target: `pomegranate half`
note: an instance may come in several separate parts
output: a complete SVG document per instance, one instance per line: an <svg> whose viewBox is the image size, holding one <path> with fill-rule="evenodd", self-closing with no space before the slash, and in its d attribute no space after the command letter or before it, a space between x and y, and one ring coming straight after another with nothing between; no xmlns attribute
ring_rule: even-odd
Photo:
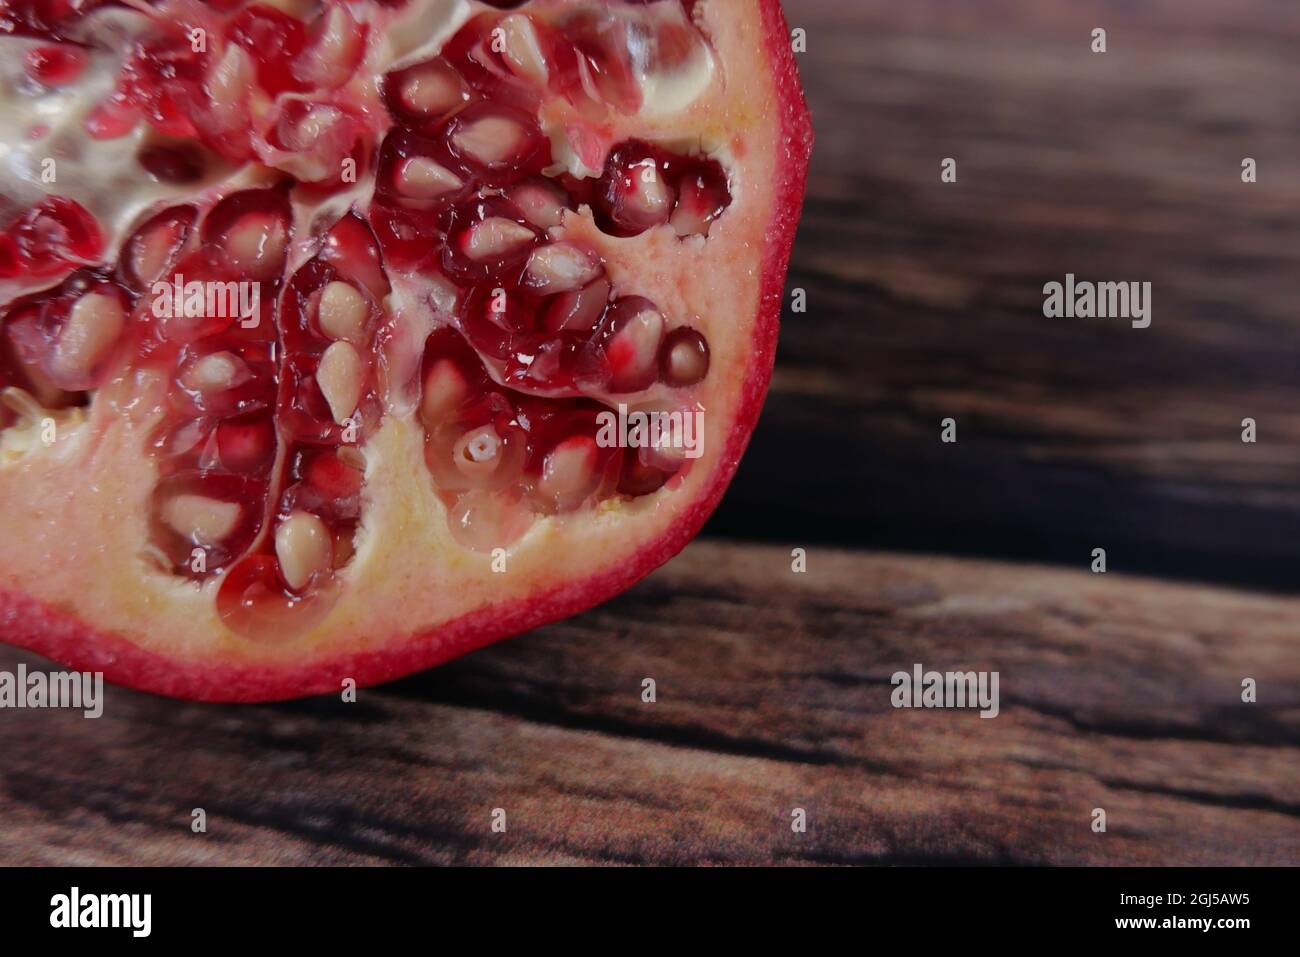
<svg viewBox="0 0 1300 957"><path fill-rule="evenodd" d="M732 478L758 414L772 368L782 289L813 137L777 0L537 0L521 5L442 0L352 2L199 0L19 0L0 4L0 130L6 153L0 220L0 638L138 689L203 700L273 700L389 680L595 604L626 588L681 549L699 529Z"/></svg>

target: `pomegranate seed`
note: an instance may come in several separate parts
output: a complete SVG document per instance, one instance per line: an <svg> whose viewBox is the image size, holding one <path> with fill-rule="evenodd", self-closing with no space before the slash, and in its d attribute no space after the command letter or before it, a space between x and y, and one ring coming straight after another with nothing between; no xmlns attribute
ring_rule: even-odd
<svg viewBox="0 0 1300 957"><path fill-rule="evenodd" d="M225 252L232 265L258 278L267 278L278 275L283 266L287 234L285 223L278 216L270 215L250 214L234 226L227 235L224 245Z"/></svg>
<svg viewBox="0 0 1300 957"><path fill-rule="evenodd" d="M478 263L493 261L516 255L536 237L529 228L504 217L492 216L473 224L460 238L460 248L468 258Z"/></svg>
<svg viewBox="0 0 1300 957"><path fill-rule="evenodd" d="M270 141L271 148L280 152L267 152L264 161L269 165L289 173L304 183L332 183L340 177L344 159L348 158L357 145L360 128L356 120L349 114L333 105L296 100L284 101Z"/></svg>
<svg viewBox="0 0 1300 957"><path fill-rule="evenodd" d="M70 46L38 46L28 50L24 58L24 67L29 77L38 83L48 87L63 86L75 81L85 68L87 58L84 50Z"/></svg>
<svg viewBox="0 0 1300 957"><path fill-rule="evenodd" d="M10 229L10 235L27 272L37 275L47 275L70 263L94 261L102 249L102 240L97 223L87 210L74 201L63 197L53 196L41 201L26 212Z"/></svg>
<svg viewBox="0 0 1300 957"><path fill-rule="evenodd" d="M467 101L468 93L461 77L447 61L442 57L408 68L390 76L385 83L390 107L400 116L419 121L441 117Z"/></svg>
<svg viewBox="0 0 1300 957"><path fill-rule="evenodd" d="M157 30L148 34L134 46L124 66L119 85L120 97L135 105L156 129L173 136L192 137L196 132L191 116L203 93L202 88L216 54L194 50L183 24L159 21Z"/></svg>
<svg viewBox="0 0 1300 957"><path fill-rule="evenodd" d="M588 334L592 332L603 315L608 303L611 287L607 278L600 277L578 291L562 293L552 302L543 319L543 328L549 333L570 332Z"/></svg>
<svg viewBox="0 0 1300 957"><path fill-rule="evenodd" d="M443 166L424 156L415 156L399 161L394 184L397 192L404 197L420 200L432 199L460 188L464 184L461 179Z"/></svg>
<svg viewBox="0 0 1300 957"><path fill-rule="evenodd" d="M382 266L379 246L368 225L355 214L350 213L338 221L329 231L325 245L321 253L321 258L335 267L341 276L353 281L368 291L374 300L381 301L389 294L391 288Z"/></svg>
<svg viewBox="0 0 1300 957"><path fill-rule="evenodd" d="M266 494L264 481L231 474L185 471L174 474L160 482L153 492L153 513L156 551L178 573L199 579L221 573L228 562L250 544L258 530L261 518L261 505L252 505ZM194 546L201 546L206 554L205 567L191 565Z"/></svg>
<svg viewBox="0 0 1300 957"><path fill-rule="evenodd" d="M535 485L535 492L547 508L556 511L571 511L596 491L600 480L599 467L601 455L593 437L579 434L561 441L545 457L540 474Z"/></svg>
<svg viewBox="0 0 1300 957"><path fill-rule="evenodd" d="M214 545L220 543L232 534L240 523L241 509L239 504L215 499L198 494L182 493L167 499L162 506L162 518L165 524L183 538L198 545Z"/></svg>
<svg viewBox="0 0 1300 957"><path fill-rule="evenodd" d="M167 456L179 459L203 454L205 444L216 440L211 430L211 423L203 420L191 420L165 434L158 440L157 445ZM215 460L219 457L214 448L210 457Z"/></svg>
<svg viewBox="0 0 1300 957"><path fill-rule="evenodd" d="M534 307L524 296L508 294L504 288L480 286L472 289L462 310L460 324L477 351L499 359L508 359L519 351L529 352L536 337L531 332L534 322Z"/></svg>
<svg viewBox="0 0 1300 957"><path fill-rule="evenodd" d="M247 115L247 98L254 84L255 67L248 53L241 47L233 44L227 47L221 59L214 64L207 77L204 86L209 102L209 119L216 133L243 129Z"/></svg>
<svg viewBox="0 0 1300 957"><path fill-rule="evenodd" d="M91 292L84 295L73 304L55 345L48 364L48 370L52 380L66 389L85 389L93 384L93 372L111 353L125 327L126 313L121 301L116 295L98 292Z"/></svg>
<svg viewBox="0 0 1300 957"><path fill-rule="evenodd" d="M221 351L200 357L187 367L180 379L181 385L192 392L213 393L228 390L251 379L251 373L246 363L237 356L227 351Z"/></svg>
<svg viewBox="0 0 1300 957"><path fill-rule="evenodd" d="M592 282L600 273L601 265L594 254L567 242L561 242L540 247L534 250L523 273L520 285L538 295L550 295L578 289Z"/></svg>
<svg viewBox="0 0 1300 957"><path fill-rule="evenodd" d="M318 307L318 324L322 333L332 339L358 341L362 338L369 315L369 307L361 293L350 283L335 280L327 284L321 292Z"/></svg>
<svg viewBox="0 0 1300 957"><path fill-rule="evenodd" d="M164 210L145 222L127 242L122 260L124 277L135 289L146 289L165 275L177 259L191 232L197 213L193 206L182 206Z"/></svg>
<svg viewBox="0 0 1300 957"><path fill-rule="evenodd" d="M222 620L231 630L256 641L272 644L283 641L285 637L300 634L317 622L329 611L332 604L329 595L298 595L287 592L276 559L268 555L251 555L233 567L223 581L217 597L217 610Z"/></svg>
<svg viewBox="0 0 1300 957"><path fill-rule="evenodd" d="M660 366L664 381L675 387L682 387L696 384L704 378L708 371L710 362L709 348L703 336L694 329L687 327L676 328L666 337L661 352Z"/></svg>
<svg viewBox="0 0 1300 957"><path fill-rule="evenodd" d="M221 201L208 215L203 227L203 239L220 247L228 264L236 270L255 280L278 278L282 272L289 238L289 215L286 201L282 195L268 190L251 190L230 195Z"/></svg>
<svg viewBox="0 0 1300 957"><path fill-rule="evenodd" d="M232 21L226 32L231 46L242 47L255 62L258 84L270 95L302 88L302 84L293 75L292 66L300 53L305 42L305 28L300 20L280 10L261 4L255 4L248 7Z"/></svg>
<svg viewBox="0 0 1300 957"><path fill-rule="evenodd" d="M512 14L501 20L497 27L503 42L503 60L511 71L521 78L539 86L545 86L548 80L549 71L535 25L531 18L523 14Z"/></svg>
<svg viewBox="0 0 1300 957"><path fill-rule="evenodd" d="M662 487L670 476L668 472L643 463L640 459L637 448L628 448L626 452L617 491L629 496L638 497L650 494Z"/></svg>
<svg viewBox="0 0 1300 957"><path fill-rule="evenodd" d="M179 407L190 406L199 414L220 419L247 414L261 413L275 403L276 377L270 346L241 342L233 336L223 341L205 340L202 347L190 347L182 354L177 381L187 401Z"/></svg>
<svg viewBox="0 0 1300 957"><path fill-rule="evenodd" d="M430 426L439 424L464 403L469 394L469 383L454 361L444 358L436 361L430 366L424 378L421 411L422 420Z"/></svg>
<svg viewBox="0 0 1300 957"><path fill-rule="evenodd" d="M226 281L233 278L221 260L219 250L202 248L179 260L174 267L174 276L184 277L186 285L179 299L162 295L154 298L150 289L150 314L156 308L161 314L154 318L158 335L163 341L178 344L191 343L226 330L237 318L240 306L238 288ZM263 315L270 303L263 301Z"/></svg>
<svg viewBox="0 0 1300 957"><path fill-rule="evenodd" d="M458 497L453 508L449 509L448 520L451 533L458 543L467 548L487 553L494 548L508 546L524 535L535 518L516 496L487 489L472 489Z"/></svg>
<svg viewBox="0 0 1300 957"><path fill-rule="evenodd" d="M261 413L223 422L216 428L215 459L203 467L223 468L229 471L250 474L260 473L270 466L275 457L276 445L275 425L269 415Z"/></svg>
<svg viewBox="0 0 1300 957"><path fill-rule="evenodd" d="M676 444L670 434L661 433L658 443L639 448L638 455L647 467L659 469L671 475L681 471L687 461L686 450L681 444ZM667 414L670 422L683 421L694 415L695 410L687 407L673 407L662 404L642 407L639 411Z"/></svg>
<svg viewBox="0 0 1300 957"><path fill-rule="evenodd" d="M361 489L363 480L364 462L359 452L353 447L345 446L335 451L325 451L313 457L306 469L305 477L311 485L330 498L343 499L357 495Z"/></svg>
<svg viewBox="0 0 1300 957"><path fill-rule="evenodd" d="M463 186L466 169L450 152L442 141L397 128L386 137L380 151L376 185L377 203L419 210L432 210L435 204ZM415 231L427 235L439 230L435 217L407 217L416 224ZM372 205L372 217L377 210Z"/></svg>
<svg viewBox="0 0 1300 957"><path fill-rule="evenodd" d="M595 114L592 106L608 106L622 113L634 113L640 108L642 99L633 58L644 60L649 45L645 25L631 23L626 16L602 15L592 12L578 14L566 25L565 34L569 41L556 46L556 64L557 84L569 100L586 113Z"/></svg>
<svg viewBox="0 0 1300 957"><path fill-rule="evenodd" d="M680 184L678 201L670 219L671 224L678 236L707 235L712 223L730 204L730 193L720 168L713 164L684 176Z"/></svg>
<svg viewBox="0 0 1300 957"><path fill-rule="evenodd" d="M407 271L415 271L423 268L439 253L440 245L436 240L441 238L435 233L436 224L418 210L402 208L413 204L405 203L400 206L387 206L377 201L370 209L370 221L383 253L385 262Z"/></svg>
<svg viewBox="0 0 1300 957"><path fill-rule="evenodd" d="M537 134L517 118L493 112L481 112L472 118L463 114L455 120L449 140L458 155L489 169L517 165L531 147Z"/></svg>
<svg viewBox="0 0 1300 957"><path fill-rule="evenodd" d="M641 297L628 297L615 302L610 308L606 316L602 335L604 356L609 368L609 388L616 393L637 392L649 387L657 379L659 364L659 352L664 333L664 319L653 303Z"/></svg>
<svg viewBox="0 0 1300 957"><path fill-rule="evenodd" d="M354 346L346 341L341 340L333 343L327 348L320 361L316 374L316 381L328 405L335 423L340 425L347 421L356 410L361 397L364 371L362 361Z"/></svg>
<svg viewBox="0 0 1300 957"><path fill-rule="evenodd" d="M333 546L332 538L324 522L317 516L307 512L295 511L277 525L274 537L276 555L283 579L291 590L299 593L314 578L330 566Z"/></svg>
<svg viewBox="0 0 1300 957"><path fill-rule="evenodd" d="M635 235L669 220L675 201L675 192L667 180L666 173L656 159L636 143L612 153L601 179L600 196L603 211L619 231Z"/></svg>
<svg viewBox="0 0 1300 957"><path fill-rule="evenodd" d="M346 83L359 65L365 53L368 26L358 24L344 4L335 4L321 14L310 27L307 45L291 66L293 76L304 85L316 89L334 89Z"/></svg>
<svg viewBox="0 0 1300 957"><path fill-rule="evenodd" d="M568 198L560 188L545 180L532 180L515 185L505 192L507 197L529 223L540 229L549 229L560 225L565 212L573 207L569 206Z"/></svg>
<svg viewBox="0 0 1300 957"><path fill-rule="evenodd" d="M318 147L322 139L327 137L344 119L343 111L331 105L298 101L289 101L296 105L296 109L284 112L277 123L278 142L283 148L294 151L308 151Z"/></svg>

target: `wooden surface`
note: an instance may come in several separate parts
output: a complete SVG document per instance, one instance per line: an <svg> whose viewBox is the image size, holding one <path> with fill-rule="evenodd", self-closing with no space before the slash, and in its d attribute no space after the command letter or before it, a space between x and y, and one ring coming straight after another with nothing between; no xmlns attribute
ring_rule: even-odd
<svg viewBox="0 0 1300 957"><path fill-rule="evenodd" d="M809 195L788 286L808 291L807 312L785 318L772 394L742 471L710 529L719 535L996 556L1075 565L1097 545L1128 570L1292 591L1300 589L1300 104L1300 6L1289 0L1160 0L1093 2L1074 0L789 0L787 18L808 31L808 52L799 58L817 132ZM1153 325L1043 318L1042 286L1069 273L1094 281L1151 281ZM958 447L938 443L941 418L958 420ZM1242 184L1240 163L1246 155L1258 160L1259 182ZM958 183L940 183L940 160L957 159ZM1258 420L1259 443L1239 441L1244 417ZM1090 53L1090 32L1107 28L1108 53Z"/></svg>
<svg viewBox="0 0 1300 957"><path fill-rule="evenodd" d="M102 720L63 713L0 712L0 863L703 862L1296 863L1300 849L1300 365L1296 310L1300 280L1300 8L1290 0L1091 2L1059 0L790 0L789 20L809 32L802 63L819 139L790 285L808 290L808 312L786 318L772 396L741 472L704 538L643 585L605 607L344 703L327 699L262 707L200 707L111 690ZM1042 318L1041 285L1064 276L1154 283L1152 328ZM999 670L1003 713L892 710L888 676L917 662L942 670ZM1088 554L1107 547L1111 573L1088 574ZM1109 54L1087 51L1092 27L1108 29ZM942 417L958 419L959 443L938 443ZM809 548L808 573L790 573L791 547ZM1240 183L1241 157L1258 159L1260 182ZM939 161L958 159L958 184L939 183ZM1244 416L1259 420L1259 444L1239 442ZM207 809L209 833L190 834L191 808ZM1259 703L1240 703L1242 677L1259 681ZM808 810L808 833L790 832L793 807ZM1090 831L1094 807L1107 809L1108 833ZM657 680L658 702L641 702L642 678ZM491 833L490 812L506 809L508 832ZM20 655L0 650L0 667L12 670Z"/></svg>
<svg viewBox="0 0 1300 957"><path fill-rule="evenodd" d="M978 562L812 551L806 574L794 575L784 550L699 542L640 587L601 609L386 687L364 691L355 705L330 699L252 707L180 704L111 688L100 720L62 712L9 712L0 720L0 861L187 863L861 862L1294 863L1300 856L1300 658L1294 653L1298 599L1270 599L1190 586ZM891 708L889 676L913 665L1000 671L1001 714ZM1243 675L1259 681L1260 703L1244 706L1237 691ZM190 833L190 811L207 810L208 834ZM797 806L808 812L808 832L793 834L790 813ZM1107 810L1107 833L1089 829L1096 806ZM490 831L493 808L506 811L506 833ZM656 680L656 703L640 699L645 677Z"/></svg>

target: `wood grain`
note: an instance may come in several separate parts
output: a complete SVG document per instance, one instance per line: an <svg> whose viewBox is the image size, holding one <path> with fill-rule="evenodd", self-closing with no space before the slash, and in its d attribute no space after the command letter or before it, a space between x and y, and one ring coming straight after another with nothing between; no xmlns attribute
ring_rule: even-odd
<svg viewBox="0 0 1300 957"><path fill-rule="evenodd" d="M1286 0L1079 3L1074 0L917 0L895 3L790 0L787 18L808 31L808 52L799 57L817 132L809 196L788 286L808 291L807 313L787 312L772 393L742 472L710 529L723 536L941 551L1077 564L1100 545L1130 569L1292 591L1300 586L1300 95L1295 63L1300 7ZM1043 318L1042 285L1069 272L1083 279L1151 281L1155 310L1149 330L1116 322ZM958 445L939 444L940 419L958 420ZM1108 29L1108 53L1090 53L1090 30ZM958 183L939 182L943 157L958 160ZM1257 159L1259 182L1241 183L1241 159ZM1257 419L1259 443L1241 443L1241 420Z"/></svg>
<svg viewBox="0 0 1300 957"><path fill-rule="evenodd" d="M1300 601L1022 566L813 550L805 575L793 574L784 550L699 542L631 593L605 607L396 684L364 691L355 705L329 699L256 707L194 705L110 689L102 719L64 712L0 711L0 863L820 863L887 862L1278 864L1300 861L1300 664L1293 637ZM934 670L999 670L1002 713L989 721L970 711L892 709L889 676L918 662ZM1259 704L1240 703L1241 677L1259 682ZM207 809L209 833L189 832L193 807ZM795 806L809 812L808 833L790 831ZM1094 807L1108 811L1107 833L1089 830ZM504 807L509 829L492 834L489 815ZM657 702L640 700L645 677L656 680Z"/></svg>

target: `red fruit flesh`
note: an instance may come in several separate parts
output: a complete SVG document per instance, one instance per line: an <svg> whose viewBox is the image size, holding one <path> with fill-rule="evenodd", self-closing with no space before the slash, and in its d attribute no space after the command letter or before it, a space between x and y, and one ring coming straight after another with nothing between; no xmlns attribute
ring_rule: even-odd
<svg viewBox="0 0 1300 957"><path fill-rule="evenodd" d="M784 274L802 195L812 133L776 0L536 0L521 4L362 3L256 4L168 0L107 16L91 4L13 3L11 36L30 80L0 110L59 91L75 105L71 174L40 186L39 145L12 144L0 227L0 638L137 688L205 700L271 700L384 681L590 606L627 587L684 547L718 502L744 450L770 375Z"/></svg>

